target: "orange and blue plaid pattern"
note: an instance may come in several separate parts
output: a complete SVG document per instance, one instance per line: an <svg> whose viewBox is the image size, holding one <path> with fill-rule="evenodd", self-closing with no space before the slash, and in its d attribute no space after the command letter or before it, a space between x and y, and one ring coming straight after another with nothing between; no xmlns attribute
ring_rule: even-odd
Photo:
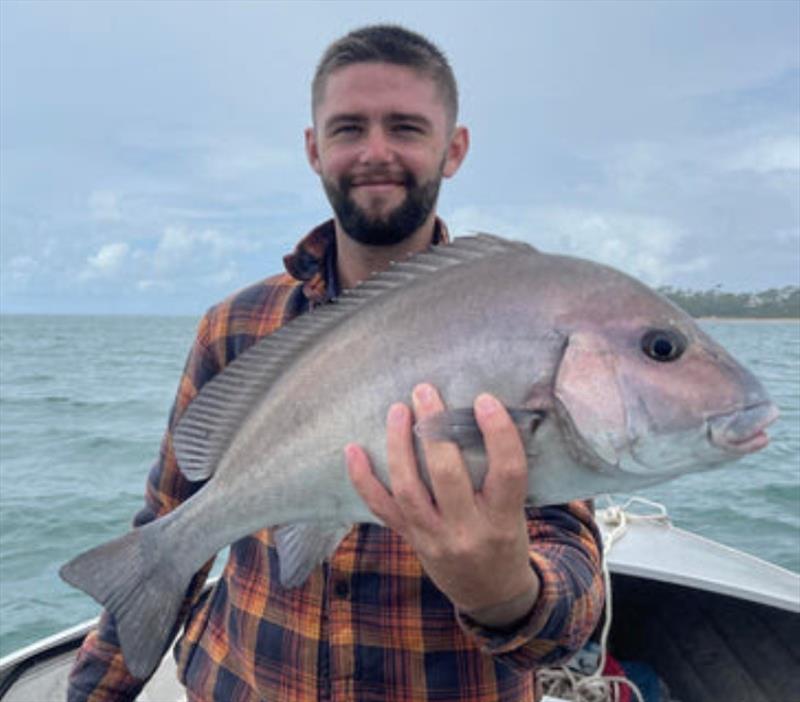
<svg viewBox="0 0 800 702"><path fill-rule="evenodd" d="M372 523L355 526L329 561L315 571L302 587L287 590L277 583L277 557L266 529L232 544L227 565L215 588L198 598L210 564L195 579L184 606L185 629L175 649L180 680L186 687L189 702L311 702L345 700L360 702L518 702L534 699L534 668L564 660L583 645L597 623L603 604L599 541L590 506L586 502L528 510L531 564L541 578L542 592L531 614L512 632L485 630L463 617L425 575L411 548L396 533ZM158 459L147 480L146 505L133 521L138 526L169 512L201 486L182 477L171 446L172 429L200 388L253 342L336 294L334 228L330 221L311 231L285 259L287 271L235 294L212 309L203 317L183 374ZM70 678L69 702L105 702L134 699L144 683L129 675L122 658L112 618L103 613L99 627L84 642ZM449 240L444 224L437 220L436 243Z"/></svg>

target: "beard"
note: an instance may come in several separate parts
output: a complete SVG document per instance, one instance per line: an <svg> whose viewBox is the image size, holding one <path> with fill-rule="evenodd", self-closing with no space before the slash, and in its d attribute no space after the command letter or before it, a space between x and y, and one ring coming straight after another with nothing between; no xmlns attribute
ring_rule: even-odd
<svg viewBox="0 0 800 702"><path fill-rule="evenodd" d="M442 179L441 168L439 174L432 179L420 184L412 173L406 171L403 176L403 185L406 191L406 196L402 203L386 214L373 216L364 211L352 198L353 177L345 175L336 181L323 177L322 181L324 189L336 216L345 233L352 239L362 244L370 246L391 246L403 242L418 230L427 219L435 207Z"/></svg>

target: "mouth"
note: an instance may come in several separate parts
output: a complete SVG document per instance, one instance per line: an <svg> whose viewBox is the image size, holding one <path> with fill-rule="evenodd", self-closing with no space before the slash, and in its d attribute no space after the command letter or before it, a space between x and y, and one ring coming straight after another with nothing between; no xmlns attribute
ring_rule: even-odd
<svg viewBox="0 0 800 702"><path fill-rule="evenodd" d="M743 455L763 449L769 444L769 438L765 431L779 416L779 412L776 406L771 402L767 401L732 412L716 416L709 419L707 425L708 436L710 443L727 452L739 455Z"/></svg>
<svg viewBox="0 0 800 702"><path fill-rule="evenodd" d="M401 183L391 182L369 182L365 183L357 183L352 186L355 189L377 194L384 193L388 193L403 187Z"/></svg>
<svg viewBox="0 0 800 702"><path fill-rule="evenodd" d="M352 181L351 186L353 188L358 188L374 190L386 189L386 190L400 187L404 187L405 183L401 180L388 178L384 178L380 179L356 179Z"/></svg>
<svg viewBox="0 0 800 702"><path fill-rule="evenodd" d="M387 189L399 187L404 187L406 184L406 179L404 175L400 173L393 173L385 171L377 171L370 173L364 173L350 177L350 187L355 188L363 188L378 189L383 188Z"/></svg>

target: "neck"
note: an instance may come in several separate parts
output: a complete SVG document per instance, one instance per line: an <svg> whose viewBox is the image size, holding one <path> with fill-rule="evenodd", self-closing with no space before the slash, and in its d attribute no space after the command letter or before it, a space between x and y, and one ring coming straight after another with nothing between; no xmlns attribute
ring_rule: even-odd
<svg viewBox="0 0 800 702"><path fill-rule="evenodd" d="M435 225L435 216L432 212L430 216L420 228L404 241L392 246L369 246L356 241L347 235L337 220L335 224L337 251L337 271L342 289L351 288L372 275L386 270L392 262L404 260L410 256L426 249L432 244Z"/></svg>

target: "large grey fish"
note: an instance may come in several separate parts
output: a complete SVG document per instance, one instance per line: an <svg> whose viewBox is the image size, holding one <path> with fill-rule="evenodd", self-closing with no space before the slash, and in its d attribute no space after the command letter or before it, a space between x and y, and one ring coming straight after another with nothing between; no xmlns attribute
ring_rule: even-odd
<svg viewBox="0 0 800 702"><path fill-rule="evenodd" d="M457 441L463 448L475 489L479 489L487 466L471 405L481 391L493 392L512 412L530 457L529 502L540 506L603 493L628 491L732 460L767 445L764 429L778 414L758 381L698 327L688 315L639 282L612 269L580 259L539 253L528 245L483 235L440 246L397 265L255 344L203 388L177 424L173 440L180 469L190 481L211 480L190 499L162 518L76 557L61 569L62 578L93 596L114 615L126 663L133 674L144 678L157 666L192 575L221 548L264 527L283 525L276 532L282 583L296 586L331 551L351 523L377 521L352 487L346 473L342 447L354 440L367 448L378 476L388 486L385 452L385 417L391 402L408 399L415 384L426 380L438 387L450 410L415 427L418 435Z"/></svg>

